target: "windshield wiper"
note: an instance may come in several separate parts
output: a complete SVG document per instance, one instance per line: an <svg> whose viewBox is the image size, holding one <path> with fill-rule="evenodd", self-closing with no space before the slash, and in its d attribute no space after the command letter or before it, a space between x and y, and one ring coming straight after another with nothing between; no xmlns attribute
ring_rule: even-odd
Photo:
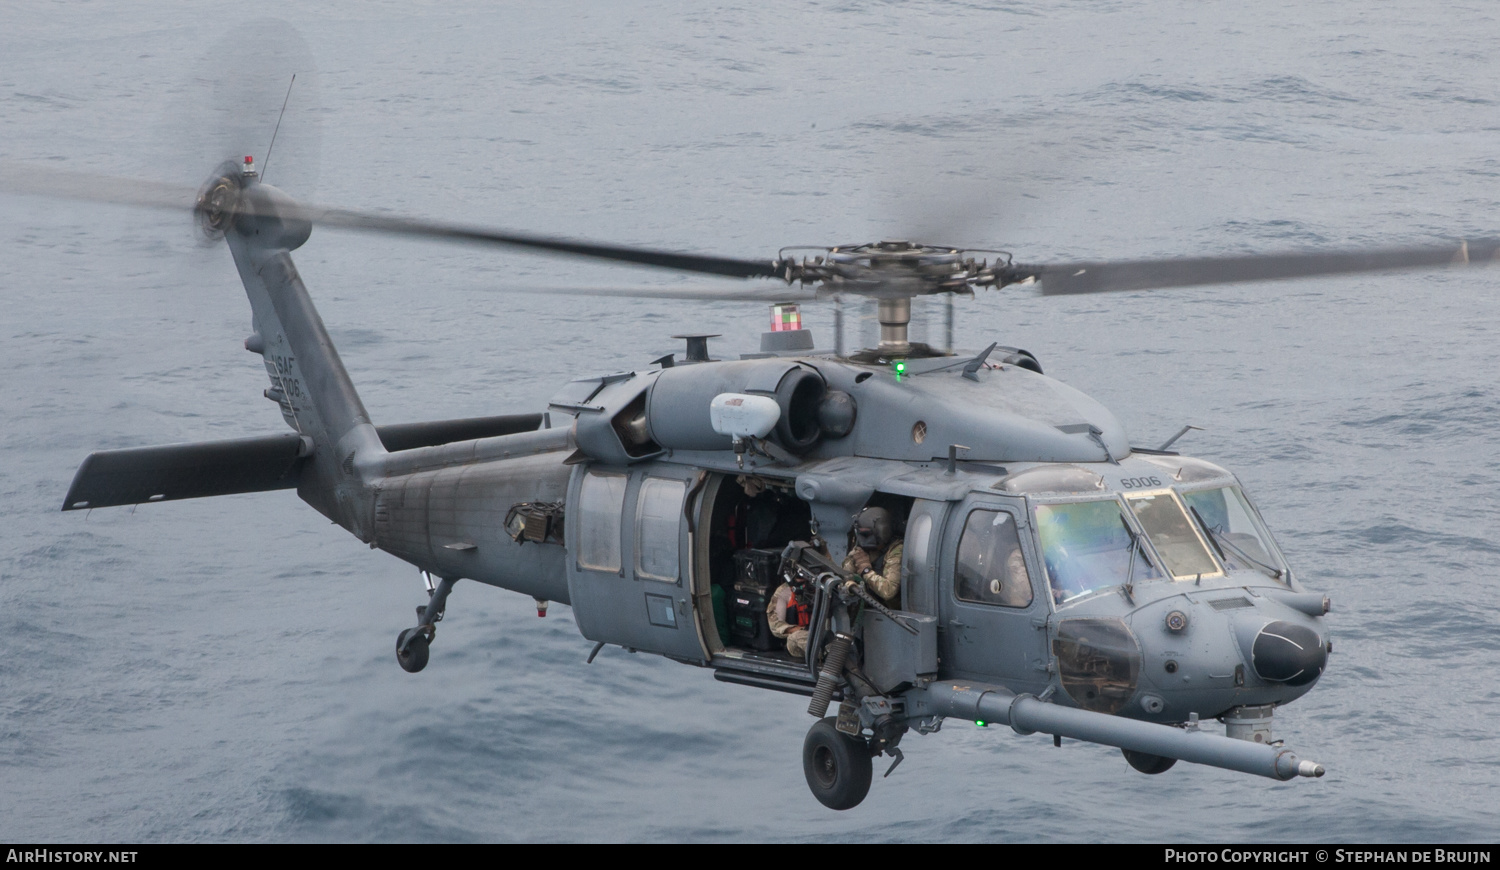
<svg viewBox="0 0 1500 870"><path fill-rule="evenodd" d="M1226 561L1224 550L1226 548L1239 559L1259 568L1269 576L1279 581L1282 579L1283 572L1250 556L1221 533L1208 525L1201 516L1196 507L1189 505L1189 509L1201 529L1214 547L1222 561Z"/></svg>
<svg viewBox="0 0 1500 870"><path fill-rule="evenodd" d="M1128 558L1127 578L1122 588L1129 602L1134 606L1133 591L1133 577L1135 569L1135 563L1137 555L1140 550L1140 540L1123 516L1120 516L1121 522L1131 541L1131 546Z"/></svg>

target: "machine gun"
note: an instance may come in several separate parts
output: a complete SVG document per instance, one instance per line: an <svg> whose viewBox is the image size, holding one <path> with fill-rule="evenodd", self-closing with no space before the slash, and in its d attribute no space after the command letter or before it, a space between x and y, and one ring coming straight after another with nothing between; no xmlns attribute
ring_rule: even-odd
<svg viewBox="0 0 1500 870"><path fill-rule="evenodd" d="M782 555L782 574L797 596L806 595L817 601L819 589L828 585L827 580L835 580L830 589L840 601L850 604L857 600L885 616L912 634L916 634L917 630L876 598L868 589L860 578L832 562L822 551L809 542L793 541L784 548Z"/></svg>
<svg viewBox="0 0 1500 870"><path fill-rule="evenodd" d="M878 600L866 587L862 580L833 562L817 547L809 542L793 541L782 552L782 574L797 596L813 601L807 659L817 681L808 713L822 718L844 678L855 636L854 626L860 613L855 604L872 608L911 634L918 635L918 630ZM842 607L841 618L834 619L837 607Z"/></svg>
<svg viewBox="0 0 1500 870"><path fill-rule="evenodd" d="M859 706L846 696L840 706L837 729L859 740L872 757L885 753L893 758L884 776L889 775L904 758L898 745L907 728L905 722L892 715L890 703L883 699L850 656L855 638L854 628L863 607L870 607L912 635L919 635L918 629L882 603L868 589L862 579L832 562L821 550L806 542L794 541L782 553L782 574L798 596L812 595L814 604L807 658L818 677L807 712L818 719L825 716L836 692L848 681L865 684L866 692L856 691L858 695L870 694L878 709L871 722L871 738L860 738ZM842 620L833 620L836 604L843 607Z"/></svg>

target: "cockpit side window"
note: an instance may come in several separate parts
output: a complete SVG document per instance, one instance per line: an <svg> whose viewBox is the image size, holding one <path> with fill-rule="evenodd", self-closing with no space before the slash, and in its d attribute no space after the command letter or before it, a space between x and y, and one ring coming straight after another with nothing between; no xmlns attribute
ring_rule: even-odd
<svg viewBox="0 0 1500 870"><path fill-rule="evenodd" d="M955 573L955 593L960 600L977 603L1019 608L1029 606L1033 599L1032 588L1013 515L1005 511L975 510L969 514L960 540Z"/></svg>
<svg viewBox="0 0 1500 870"><path fill-rule="evenodd" d="M1036 525L1045 567L1055 603L1061 604L1097 590L1162 577L1146 556L1144 541L1134 538L1117 499L1036 505Z"/></svg>

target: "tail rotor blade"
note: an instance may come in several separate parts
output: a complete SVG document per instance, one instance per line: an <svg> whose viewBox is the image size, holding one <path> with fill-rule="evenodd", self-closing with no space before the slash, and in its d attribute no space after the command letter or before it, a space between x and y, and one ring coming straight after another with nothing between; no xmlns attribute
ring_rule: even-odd
<svg viewBox="0 0 1500 870"><path fill-rule="evenodd" d="M55 197L101 203L190 212L196 200L196 188L165 182L121 178L94 173L55 169L30 163L0 161L0 191L16 194Z"/></svg>

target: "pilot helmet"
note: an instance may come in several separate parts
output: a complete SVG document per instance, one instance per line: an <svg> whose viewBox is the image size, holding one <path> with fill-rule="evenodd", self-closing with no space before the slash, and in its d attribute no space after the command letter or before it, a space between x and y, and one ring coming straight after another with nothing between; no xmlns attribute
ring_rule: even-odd
<svg viewBox="0 0 1500 870"><path fill-rule="evenodd" d="M877 507L867 507L855 517L854 532L856 543L861 547L867 549L879 549L892 540L892 518L887 510Z"/></svg>

